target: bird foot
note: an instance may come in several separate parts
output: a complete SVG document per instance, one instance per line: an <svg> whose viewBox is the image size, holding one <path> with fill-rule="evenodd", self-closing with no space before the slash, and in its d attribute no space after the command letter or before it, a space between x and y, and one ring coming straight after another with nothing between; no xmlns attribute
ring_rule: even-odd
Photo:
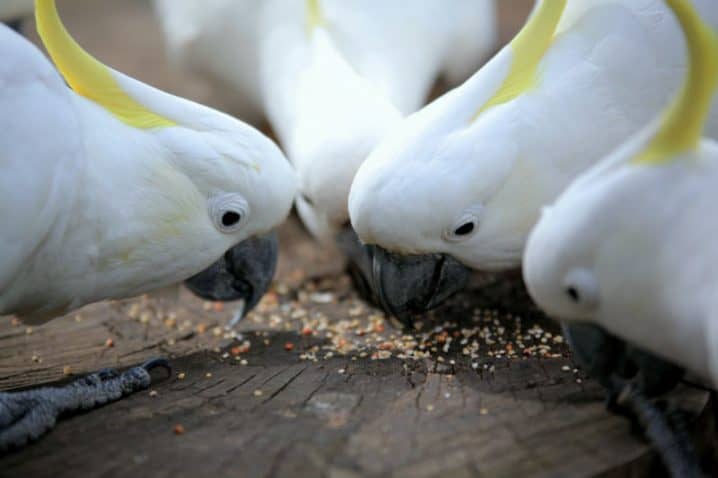
<svg viewBox="0 0 718 478"><path fill-rule="evenodd" d="M0 393L0 453L21 448L51 430L60 416L89 410L120 399L135 392L148 388L152 382L151 371L156 368L163 368L169 373L171 368L165 359L155 359L121 373L113 369L105 369L81 378L67 385L60 387L43 387L20 392Z"/></svg>
<svg viewBox="0 0 718 478"><path fill-rule="evenodd" d="M665 406L648 399L633 383L625 383L616 397L616 404L628 412L638 424L643 433L657 451L668 471L670 476L684 478L694 477L699 478L704 476L701 469L699 459L691 441L684 415L677 411L665 410Z"/></svg>

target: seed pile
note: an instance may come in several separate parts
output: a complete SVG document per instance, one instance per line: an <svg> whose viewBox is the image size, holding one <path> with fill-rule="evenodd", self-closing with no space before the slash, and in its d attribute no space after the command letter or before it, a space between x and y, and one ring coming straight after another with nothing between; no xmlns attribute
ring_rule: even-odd
<svg viewBox="0 0 718 478"><path fill-rule="evenodd" d="M269 345L276 332L291 333L295 338L282 344L286 352L299 354L299 359L315 362L345 355L351 359L383 360L393 357L404 360L431 359L453 365L459 360L469 362L473 368L485 365L487 360L518 359L533 357L558 358L568 353L562 336L556 333L556 327L549 325L552 330L546 330L544 322L528 321L520 316L489 308L475 308L463 311L460 317L452 313L452 320L442 320L442 310L432 312L424 319L415 323L413 330L402 330L394 327L384 314L366 304L355 295L344 277L338 283L327 281L309 281L295 291L279 283L247 317L241 327L247 338L244 345L259 344ZM238 358L249 349L232 348L230 354Z"/></svg>
<svg viewBox="0 0 718 478"><path fill-rule="evenodd" d="M224 327L234 314L234 305L206 302L191 297L164 305L157 298L145 296L134 301L114 304L116 310L145 329L148 336L159 337L161 352L170 355L180 355L200 350L213 350L226 360L232 360L241 365L252 365L251 351L275 345L278 353L295 354L300 360L318 362L340 356L355 360L384 360L392 358L408 361L428 359L450 367L460 365L489 370L495 360L519 360L532 357L554 358L568 355L568 350L556 325L533 310L508 310L503 304L509 299L518 303L529 302L515 291L488 291L483 294L498 301L474 300L484 289L466 293L447 308L434 311L415 323L412 331L395 327L383 313L367 304L356 295L347 276L342 275L319 280L304 279L294 284L277 283L239 325L238 330L228 330ZM105 349L122 349L122 336L105 338L101 346ZM42 357L38 354L32 354L33 363L42 363ZM85 319L79 313L74 319L79 322Z"/></svg>

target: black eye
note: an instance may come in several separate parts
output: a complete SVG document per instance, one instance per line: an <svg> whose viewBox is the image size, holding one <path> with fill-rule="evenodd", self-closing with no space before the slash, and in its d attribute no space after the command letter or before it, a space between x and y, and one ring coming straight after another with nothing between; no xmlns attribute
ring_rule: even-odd
<svg viewBox="0 0 718 478"><path fill-rule="evenodd" d="M578 291L575 287L569 286L571 287L566 288L566 293L574 302L578 303L580 300L580 295Z"/></svg>
<svg viewBox="0 0 718 478"><path fill-rule="evenodd" d="M473 232L475 226L474 222L467 222L462 225L455 230L454 233L457 236L464 236L469 234Z"/></svg>
<svg viewBox="0 0 718 478"><path fill-rule="evenodd" d="M221 219L223 227L230 227L235 225L241 220L241 216L238 212L229 211L224 213Z"/></svg>

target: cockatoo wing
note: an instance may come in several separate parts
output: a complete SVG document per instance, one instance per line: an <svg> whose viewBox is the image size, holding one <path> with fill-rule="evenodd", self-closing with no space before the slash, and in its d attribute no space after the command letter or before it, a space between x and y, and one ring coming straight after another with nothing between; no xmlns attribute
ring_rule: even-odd
<svg viewBox="0 0 718 478"><path fill-rule="evenodd" d="M170 58L179 67L193 73L207 81L213 90L230 96L220 98L223 107L228 107L244 120L256 123L263 117L259 76L257 43L258 19L264 0L153 0L157 16L164 31Z"/></svg>
<svg viewBox="0 0 718 478"><path fill-rule="evenodd" d="M83 155L80 126L69 91L59 75L38 49L22 37L4 26L0 27L0 152L0 232L0 299L9 300L1 292L20 275L39 244L43 242L51 228L57 229L75 189L82 187L80 175Z"/></svg>
<svg viewBox="0 0 718 478"><path fill-rule="evenodd" d="M327 28L340 51L361 76L368 79L385 92L391 101L405 113L413 112L421 106L437 75L445 71L450 82L456 83L468 77L494 46L496 34L495 0L456 0L449 2L438 0L416 0L409 8L397 2L379 2L372 0L321 0L320 6L327 21ZM229 88L234 98L245 98L244 104L237 112L245 119L256 120L263 104L259 57L262 47L258 46L261 35L285 35L286 28L294 28L297 18L305 18L303 2L292 0L153 0L166 36L170 54L180 66L211 78L225 89ZM284 51L273 51L272 54L294 56L295 45L284 45Z"/></svg>
<svg viewBox="0 0 718 478"><path fill-rule="evenodd" d="M498 30L496 4L495 0L456 0L451 2L445 2L445 6L451 6L451 14L455 16L455 27L448 33L448 38L451 43L451 48L445 56L444 72L447 80L450 84L457 84L465 80L477 70L486 59L497 48Z"/></svg>
<svg viewBox="0 0 718 478"><path fill-rule="evenodd" d="M323 0L321 4L328 29L340 51L362 77L376 84L399 110L406 114L413 112L422 106L431 87L439 74L446 71L452 83L464 80L494 46L495 30L494 3L487 0L476 1L460 0L449 2L438 0L420 0L412 2L410 8L400 2L379 2L372 0Z"/></svg>

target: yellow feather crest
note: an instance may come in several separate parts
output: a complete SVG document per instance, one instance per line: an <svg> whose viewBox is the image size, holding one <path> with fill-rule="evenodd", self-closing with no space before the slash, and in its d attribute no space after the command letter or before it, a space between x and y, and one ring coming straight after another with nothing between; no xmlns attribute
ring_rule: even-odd
<svg viewBox="0 0 718 478"><path fill-rule="evenodd" d="M105 108L121 121L131 126L142 129L160 128L174 126L176 123L149 110L126 93L121 87L110 69L82 49L66 30L57 11L55 0L35 0L35 13L38 32L53 61L71 88L79 94Z"/></svg>
<svg viewBox="0 0 718 478"><path fill-rule="evenodd" d="M325 18L324 18L320 3L320 0L306 0L306 13L307 31L310 36L314 31L317 28L325 25Z"/></svg>
<svg viewBox="0 0 718 478"><path fill-rule="evenodd" d="M474 119L487 109L511 101L538 84L538 67L541 60L553 42L555 32L566 5L567 0L543 0L537 11L530 18L527 23L512 41L510 45L513 55L512 65L508 75L499 89L488 102L484 104Z"/></svg>
<svg viewBox="0 0 718 478"><path fill-rule="evenodd" d="M705 122L710 110L712 99L718 85L718 37L711 27L703 21L689 0L666 0L667 4L674 12L684 32L687 45L689 64L685 80L681 91L665 114L661 127L646 149L633 160L638 163L651 164L666 163L678 157L681 153L696 149L700 142Z"/></svg>

